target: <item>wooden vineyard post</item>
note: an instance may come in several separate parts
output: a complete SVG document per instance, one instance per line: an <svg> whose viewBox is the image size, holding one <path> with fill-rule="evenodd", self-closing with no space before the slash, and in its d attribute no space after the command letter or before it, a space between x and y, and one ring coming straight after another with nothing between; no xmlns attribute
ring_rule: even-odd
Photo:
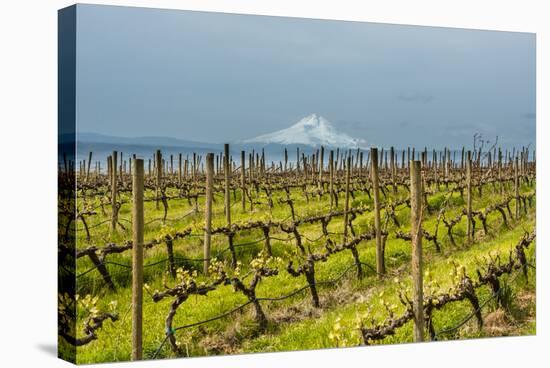
<svg viewBox="0 0 550 368"><path fill-rule="evenodd" d="M265 154L262 150L262 154L260 162L261 163L260 170L261 177L264 178L266 177L266 170L268 169L265 158Z"/></svg>
<svg viewBox="0 0 550 368"><path fill-rule="evenodd" d="M330 180L329 184L330 202L330 206L331 210L333 209L334 205L334 157L334 152L335 151L331 150L329 156L329 180Z"/></svg>
<svg viewBox="0 0 550 368"><path fill-rule="evenodd" d="M522 180L525 178L525 168L526 164L525 157L527 156L528 152L527 148L521 150L521 163L520 168L521 168L520 172L520 176Z"/></svg>
<svg viewBox="0 0 550 368"><path fill-rule="evenodd" d="M254 179L254 152L252 152L248 154L248 180L252 186ZM252 195L252 191L250 194Z"/></svg>
<svg viewBox="0 0 550 368"><path fill-rule="evenodd" d="M394 193L397 193L397 188L395 180L395 162L394 158L395 158L394 148L392 145L390 148L390 164L391 178L393 190Z"/></svg>
<svg viewBox="0 0 550 368"><path fill-rule="evenodd" d="M123 156L123 152L120 152L120 158L119 173L119 177L122 184L124 184L123 169L123 162L124 164Z"/></svg>
<svg viewBox="0 0 550 368"><path fill-rule="evenodd" d="M374 214L376 238L376 267L378 276L381 277L385 272L384 256L384 252L381 234L380 204L379 191L378 162L378 151L376 147L372 147L370 152L371 162L371 173L373 194L374 204Z"/></svg>
<svg viewBox="0 0 550 368"><path fill-rule="evenodd" d="M186 179L188 178L189 162L188 155L185 160L183 162L183 178Z"/></svg>
<svg viewBox="0 0 550 368"><path fill-rule="evenodd" d="M170 154L170 176L174 175L173 174L173 154Z"/></svg>
<svg viewBox="0 0 550 368"><path fill-rule="evenodd" d="M223 159L224 171L224 177L225 181L224 186L225 186L224 195L225 212L228 229L231 227L231 213L230 192L231 172L229 150L229 144L224 144L224 155ZM230 233L228 237L229 247L232 257L232 265L234 269L236 266L236 257L235 252L233 246L233 235Z"/></svg>
<svg viewBox="0 0 550 368"><path fill-rule="evenodd" d="M355 170L359 169L359 174L362 164L362 153L360 150L360 148L358 148L356 152L356 155L354 167Z"/></svg>
<svg viewBox="0 0 550 368"><path fill-rule="evenodd" d="M359 176L362 177L363 175L363 161L364 155L363 151L361 151L359 157Z"/></svg>
<svg viewBox="0 0 550 368"><path fill-rule="evenodd" d="M193 154L192 169L191 167L192 173L193 187L195 187L196 176L196 172L197 160L196 154L194 151Z"/></svg>
<svg viewBox="0 0 550 368"><path fill-rule="evenodd" d="M89 178L90 171L90 167L92 160L92 153L90 150L87 165L87 167L85 181L88 182Z"/></svg>
<svg viewBox="0 0 550 368"><path fill-rule="evenodd" d="M448 176L447 178L446 161L447 157L446 152L446 146L443 151L442 150L440 158L441 164L442 173L445 183L445 185L448 186L448 181L447 183Z"/></svg>
<svg viewBox="0 0 550 368"><path fill-rule="evenodd" d="M319 165L319 189L325 190L324 189L323 177L324 167L324 148L322 145L320 150Z"/></svg>
<svg viewBox="0 0 550 368"><path fill-rule="evenodd" d="M438 165L437 153L434 148L433 153L432 164L434 172L434 179L437 193L438 191L439 193L439 180Z"/></svg>
<svg viewBox="0 0 550 368"><path fill-rule="evenodd" d="M182 155L183 154L179 153L178 160L178 184L181 185L182 183L182 166L183 164L182 159Z"/></svg>
<svg viewBox="0 0 550 368"><path fill-rule="evenodd" d="M351 157L349 156L347 157L346 166L345 189L345 198L344 221L344 227L343 238L344 238L343 242L346 243L347 241L348 230L349 212L350 183L351 169Z"/></svg>
<svg viewBox="0 0 550 368"><path fill-rule="evenodd" d="M161 187L162 173L162 155L160 150L157 150L156 153L156 184L156 208L158 211L159 207L159 200Z"/></svg>
<svg viewBox="0 0 550 368"><path fill-rule="evenodd" d="M300 156L299 147L297 147L296 150L296 177L297 181L299 179L300 169Z"/></svg>
<svg viewBox="0 0 550 368"><path fill-rule="evenodd" d="M429 164L430 165L428 158L428 151L426 146L423 152L424 158L422 162L424 166L423 167L424 172L427 172L427 170L425 170L430 168Z"/></svg>
<svg viewBox="0 0 550 368"><path fill-rule="evenodd" d="M411 202L411 229L412 251L413 302L414 324L414 338L415 342L420 342L424 341L424 325L423 300L422 241L422 197L421 162L411 160L410 164Z"/></svg>
<svg viewBox="0 0 550 368"><path fill-rule="evenodd" d="M303 168L304 174L304 182L307 183L308 177L308 173L307 171L308 165L306 156L302 153Z"/></svg>
<svg viewBox="0 0 550 368"><path fill-rule="evenodd" d="M497 169L498 169L497 173L499 184L500 191L500 195L503 196L504 194L504 184L502 178L502 151L500 147L499 146L498 153L498 164Z"/></svg>
<svg viewBox="0 0 550 368"><path fill-rule="evenodd" d="M249 166L248 170L249 174L249 180L250 186L248 194L248 196L250 200L250 210L251 212L254 208L254 202L252 197L253 193L254 177L254 153L249 153Z"/></svg>
<svg viewBox="0 0 550 368"><path fill-rule="evenodd" d="M245 196L246 190L246 177L245 162L245 152L243 149L241 152L241 195L242 209L244 213L246 210L246 194ZM286 167L286 162L285 165Z"/></svg>
<svg viewBox="0 0 550 368"><path fill-rule="evenodd" d="M316 183L317 178L316 175L316 170L318 150L317 149L317 153L313 152L310 157L308 154L308 162L312 163L310 165L311 180L311 182L314 186Z"/></svg>
<svg viewBox="0 0 550 368"><path fill-rule="evenodd" d="M205 211L205 222L204 245L204 253L203 251L204 264L203 273L207 276L210 263L210 252L211 240L212 218L212 201L213 189L214 163L214 154L209 152L206 156L206 170Z"/></svg>
<svg viewBox="0 0 550 368"><path fill-rule="evenodd" d="M427 166L428 168L427 159L427 151L423 151L422 153L421 151L421 180L422 188L421 193L422 191L423 202L425 206L428 210L429 212L428 197L427 193L425 189L427 186L426 178Z"/></svg>
<svg viewBox="0 0 550 368"><path fill-rule="evenodd" d="M476 165L479 169L481 166L481 161L482 151L481 146L478 151L476 163Z"/></svg>
<svg viewBox="0 0 550 368"><path fill-rule="evenodd" d="M113 234L116 230L117 220L118 222L117 215L118 214L117 207L116 197L117 195L117 155L118 155L117 151L113 151L112 158L111 186L111 207L112 211L111 216L111 231Z"/></svg>
<svg viewBox="0 0 550 368"><path fill-rule="evenodd" d="M447 180L450 176L450 164L451 166L450 159L450 150L446 148L445 149L446 154L445 165L445 177Z"/></svg>
<svg viewBox="0 0 550 368"><path fill-rule="evenodd" d="M134 159L132 190L133 203L132 212L132 360L142 360L142 325L143 311L142 307L143 301L143 253L144 231L144 164L143 159Z"/></svg>
<svg viewBox="0 0 550 368"><path fill-rule="evenodd" d="M467 191L467 239L470 244L473 239L472 232L473 225L472 222L472 164L471 151L467 151L466 169Z"/></svg>
<svg viewBox="0 0 550 368"><path fill-rule="evenodd" d="M516 222L519 218L520 214L520 207L519 186L518 165L518 158L516 155L514 163L514 181L515 201L515 216Z"/></svg>
<svg viewBox="0 0 550 368"><path fill-rule="evenodd" d="M107 177L110 183L111 179L112 171L112 156L109 155L107 158Z"/></svg>

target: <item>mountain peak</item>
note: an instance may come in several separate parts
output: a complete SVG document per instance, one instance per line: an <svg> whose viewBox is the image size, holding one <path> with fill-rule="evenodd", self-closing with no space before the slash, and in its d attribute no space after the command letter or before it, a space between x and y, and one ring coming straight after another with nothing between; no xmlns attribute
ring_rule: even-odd
<svg viewBox="0 0 550 368"><path fill-rule="evenodd" d="M353 138L342 132L338 132L328 120L316 113L312 113L297 122L288 128L271 133L262 135L251 139L245 140L244 143L261 143L268 144L272 143L285 145L292 144L300 144L312 146L320 146L320 145L345 148L356 148L366 146L366 142L361 139Z"/></svg>
<svg viewBox="0 0 550 368"><path fill-rule="evenodd" d="M318 127L323 125L330 124L326 119L319 115L315 113L313 113L303 118L294 125L298 125L312 127Z"/></svg>

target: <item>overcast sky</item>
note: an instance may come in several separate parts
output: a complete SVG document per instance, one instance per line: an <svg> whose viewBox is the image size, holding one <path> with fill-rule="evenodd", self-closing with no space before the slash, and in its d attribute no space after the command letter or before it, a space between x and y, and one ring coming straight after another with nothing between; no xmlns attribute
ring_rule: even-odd
<svg viewBox="0 0 550 368"><path fill-rule="evenodd" d="M375 145L400 147L410 145L434 147L471 145L474 133L480 133L492 142L497 134L504 145L535 144L535 34L288 18L122 7L79 5L77 11L77 124L79 131L124 136L165 136L209 142L235 141L285 128L307 115L316 112L331 121L336 128Z"/></svg>

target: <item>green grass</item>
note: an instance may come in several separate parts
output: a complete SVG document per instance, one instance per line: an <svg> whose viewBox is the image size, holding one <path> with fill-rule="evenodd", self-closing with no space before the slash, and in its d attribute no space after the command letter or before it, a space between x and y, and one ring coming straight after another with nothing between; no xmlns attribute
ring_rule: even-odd
<svg viewBox="0 0 550 368"><path fill-rule="evenodd" d="M322 308L312 308L308 290L282 301L262 303L270 325L265 333L259 333L250 308L213 322L177 332L176 337L186 355L194 356L214 354L312 349L356 345L361 342L357 328L358 320L382 322L388 315L380 300L398 305L397 314L403 310L397 300L398 285L394 281L394 277L406 284L410 282L410 243L390 236L387 241L385 254L388 276L380 280L369 267L364 269L366 276L360 281L356 279L354 270L350 270L337 285L319 287ZM518 222L510 221L512 228L504 228L499 213L490 214L488 224L491 232L485 236L477 234L477 241L471 245L465 246L466 220L462 220L454 229L457 247L453 247L447 238L445 228L440 224L441 253L436 253L432 243L424 240L424 264L443 290L452 284L449 261L453 260L466 266L469 273L473 275L480 258L492 252L504 254L521 238L525 229L530 231L535 227L534 206ZM129 360L131 349L131 274L128 269L113 265L107 265L117 287L116 293L109 291L96 270L78 277L77 287L81 294L100 295L98 306L104 310L112 300L117 301L118 322L106 322L97 333L98 340L77 349L77 363L88 363ZM174 321L174 327L214 317L245 302L246 298L228 286L223 286L205 296L193 296L180 306ZM131 238L130 228L131 206L124 204L119 215L126 231L119 229L116 234L110 234L109 225L110 206L105 206L106 216L98 209L98 215L89 218L89 227L95 226L88 242L83 231L78 234L78 248L94 245L101 246L109 242L119 243ZM164 322L171 302L169 298L155 304L146 292L143 305L144 325L144 357L150 358L164 339ZM233 199L232 218L234 223L262 219L287 219L291 213L288 206L278 204L277 199L286 197L283 192L274 194L275 209L270 210L267 205L256 206L253 212L241 210L240 193ZM263 279L256 290L259 297L275 297L287 294L306 284L305 277L293 278L282 266L279 275ZM194 207L185 200L171 200L168 216L167 226L177 229L192 226L197 234L201 232L203 202L199 202L200 213L180 218ZM349 250L331 256L327 262L316 264L316 282L337 278L354 262ZM466 303L454 303L433 314L436 331L454 326L470 313L471 307ZM533 302L525 306L513 305L516 325L508 334L532 334L535 330ZM292 191L298 217L327 212L329 198L311 198L307 204L302 192ZM202 258L202 237L192 237L174 242L176 257ZM162 290L162 279L167 267L166 263L145 269L145 281L152 290ZM534 270L530 270L531 276L528 284L522 277L509 277L508 288L518 295L534 293ZM261 243L237 248L238 258L243 264L243 275L247 270L248 263L263 248ZM479 198L474 190L474 209L481 209L499 200L491 186L486 186L483 197ZM379 344L412 342L412 326L408 324ZM456 335L440 337L446 339L489 336L489 331L477 331L474 324L467 323ZM375 252L374 241L360 243L358 249L362 261L374 266ZM145 264L150 264L166 258L165 244L146 251ZM353 224L358 233L373 225L372 212L357 217ZM447 204L449 218L459 212L464 202L459 194L453 194ZM224 225L223 198L217 196L214 206L214 226ZM284 257L293 247L290 243L272 240L273 255ZM240 233L234 244L246 243L264 237L260 230ZM160 220L146 225L146 240L155 238L164 230ZM146 202L146 223L163 215L162 204L157 211L153 202ZM300 226L300 233L311 239L319 238L321 225ZM408 207L401 206L398 215L402 232L410 231ZM445 204L446 193L439 193L429 197L430 207L439 208ZM226 247L226 237L219 235L213 237L213 254ZM131 253L108 256L109 261L130 265ZM433 233L436 225L436 211L425 218L423 227ZM367 195L356 193L352 205L373 204ZM329 232L343 232L343 223L340 217L329 224ZM78 275L93 266L87 258L78 259ZM185 261L180 266L201 271L201 262ZM335 329L337 319L342 327L337 340L329 337ZM490 296L490 291L483 288L477 293L482 302ZM313 250L321 250L323 245L321 240L309 243ZM157 357L173 357L166 345ZM533 244L526 253L533 259L535 248ZM286 239L286 233L278 232L270 235ZM396 197L403 198L407 193L401 189ZM533 191L530 187L522 186L522 192ZM89 203L98 204L97 197ZM339 204L343 208L343 194ZM81 319L76 329L81 330Z"/></svg>

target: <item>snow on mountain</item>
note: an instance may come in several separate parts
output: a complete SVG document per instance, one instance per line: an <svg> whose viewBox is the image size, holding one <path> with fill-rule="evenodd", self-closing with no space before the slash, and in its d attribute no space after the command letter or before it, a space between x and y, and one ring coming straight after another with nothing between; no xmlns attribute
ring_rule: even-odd
<svg viewBox="0 0 550 368"><path fill-rule="evenodd" d="M366 141L358 138L353 138L346 134L336 130L330 122L323 117L313 113L288 128L255 137L244 141L243 143L249 143L280 144L285 145L296 144L300 144L312 146L328 146L346 148L353 148L366 147Z"/></svg>

